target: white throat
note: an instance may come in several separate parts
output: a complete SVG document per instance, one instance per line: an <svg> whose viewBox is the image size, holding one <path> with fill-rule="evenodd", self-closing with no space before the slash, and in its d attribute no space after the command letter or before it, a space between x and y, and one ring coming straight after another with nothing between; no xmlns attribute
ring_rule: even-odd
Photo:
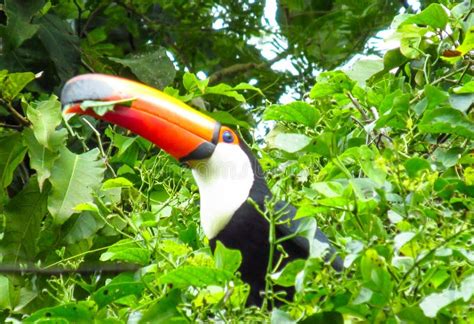
<svg viewBox="0 0 474 324"><path fill-rule="evenodd" d="M201 225L206 236L210 239L214 238L228 223L233 215L242 204L247 200L249 193L254 181L254 175L249 158L237 144L218 143L212 155L209 159L193 165L193 175L199 188L200 196L200 213Z"/></svg>

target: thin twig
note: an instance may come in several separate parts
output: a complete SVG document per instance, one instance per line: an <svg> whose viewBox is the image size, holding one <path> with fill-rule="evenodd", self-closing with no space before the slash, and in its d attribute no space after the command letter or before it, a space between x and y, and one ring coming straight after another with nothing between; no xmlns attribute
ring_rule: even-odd
<svg viewBox="0 0 474 324"><path fill-rule="evenodd" d="M91 129L95 135L97 139L98 143L99 150L103 158L106 165L109 169L115 178L117 176L114 170L108 161L108 157L104 151L100 133L86 118L82 118L82 122L83 120Z"/></svg>
<svg viewBox="0 0 474 324"><path fill-rule="evenodd" d="M368 116L361 106L357 99L350 93L352 92L347 92L347 96L351 101L356 109L359 111L363 118L365 122L369 121L369 117Z"/></svg>
<svg viewBox="0 0 474 324"><path fill-rule="evenodd" d="M13 125L4 123L0 123L0 127L6 128L17 129L22 129L22 126L18 125Z"/></svg>
<svg viewBox="0 0 474 324"><path fill-rule="evenodd" d="M28 126L31 124L29 120L25 117L20 114L11 104L11 103L3 99L0 99L0 103L7 107L7 108L14 117L20 123L24 126Z"/></svg>

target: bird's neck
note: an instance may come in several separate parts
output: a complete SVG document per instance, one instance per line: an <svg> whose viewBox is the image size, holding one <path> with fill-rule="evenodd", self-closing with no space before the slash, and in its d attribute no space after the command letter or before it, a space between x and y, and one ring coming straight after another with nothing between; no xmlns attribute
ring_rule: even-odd
<svg viewBox="0 0 474 324"><path fill-rule="evenodd" d="M228 144L218 144L212 156L206 161L193 167L193 174L199 188L200 196L200 208L201 224L205 234L210 239L214 238L227 225L234 214L247 200L251 196L255 200L251 192L255 191L255 184L263 182L265 188L263 191L268 192L260 166L247 147L242 148L243 144L239 146ZM256 199L264 199L262 195L258 194Z"/></svg>

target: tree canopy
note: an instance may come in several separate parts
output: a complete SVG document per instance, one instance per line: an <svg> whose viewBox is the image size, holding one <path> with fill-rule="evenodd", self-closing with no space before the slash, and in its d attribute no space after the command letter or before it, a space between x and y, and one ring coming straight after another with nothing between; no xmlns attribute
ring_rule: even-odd
<svg viewBox="0 0 474 324"><path fill-rule="evenodd" d="M352 320L396 323L473 322L472 304L474 296L473 203L474 190L473 119L474 83L473 78L474 18L471 0L419 1L416 9L410 1L369 0L192 1L172 0L4 0L0 6L0 321L55 321L166 322L223 321L322 322ZM160 89L238 131L259 159L275 199L289 201L298 209L297 217L307 221L300 235L311 237L318 225L324 229L344 259L345 271L336 274L318 253L269 272L264 307L245 307L249 287L239 278L240 253L219 244L213 254L199 225L198 191L189 171L145 140L116 127L85 117L64 117L58 97L65 82L73 76L90 72L110 74L131 78ZM274 294L273 285L296 287L294 301Z"/></svg>

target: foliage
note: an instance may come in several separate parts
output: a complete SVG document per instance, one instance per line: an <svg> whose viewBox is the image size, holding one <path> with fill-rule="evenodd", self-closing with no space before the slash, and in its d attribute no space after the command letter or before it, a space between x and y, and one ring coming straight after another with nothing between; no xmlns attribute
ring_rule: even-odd
<svg viewBox="0 0 474 324"><path fill-rule="evenodd" d="M273 70L248 39L260 33L263 7L258 1L246 3L201 1L21 1L6 1L2 8L8 21L1 26L2 50L0 80L0 185L0 268L0 320L5 321L159 321L315 321L365 320L371 322L472 322L474 290L473 251L474 140L472 63L474 46L472 9L469 1L432 3L416 14L396 15L391 26L399 46L386 52L380 60L361 60L349 70L334 69L301 79ZM86 117L63 120L59 100L53 93L79 69L133 76L156 86L238 130L247 140L253 127L269 120L275 125L262 143L249 141L264 168L274 195L298 207L297 217L307 220L301 234L314 231L316 223L326 232L344 258L345 272L336 273L314 252L308 260L297 260L283 268L270 269L266 301L273 302L272 284L296 287L295 298L271 310L245 306L248 290L237 274L242 255L219 244L213 256L199 225L198 191L191 174L145 140ZM279 8L287 17L280 20L296 65L328 53L326 61L317 62L319 67L336 67L361 48L369 35L392 19L378 14L382 7L395 14L396 5L377 0L364 11L364 2L338 1L328 7L324 1L282 1ZM313 84L299 99L287 104L275 104L285 87L299 82ZM241 70L231 73L225 67L251 62L251 68ZM334 48L327 48L332 38L316 43L329 29L334 36ZM299 38L318 26L308 45ZM205 71L211 78L202 80L187 71ZM221 17L226 24L220 29L212 29L212 23ZM85 103L104 112L114 107L97 107L96 101ZM173 55L174 63L164 56L164 49ZM246 83L253 77L258 80L257 87ZM301 72L313 70L311 62ZM363 25L376 15L379 20ZM341 10L351 4L352 11Z"/></svg>

